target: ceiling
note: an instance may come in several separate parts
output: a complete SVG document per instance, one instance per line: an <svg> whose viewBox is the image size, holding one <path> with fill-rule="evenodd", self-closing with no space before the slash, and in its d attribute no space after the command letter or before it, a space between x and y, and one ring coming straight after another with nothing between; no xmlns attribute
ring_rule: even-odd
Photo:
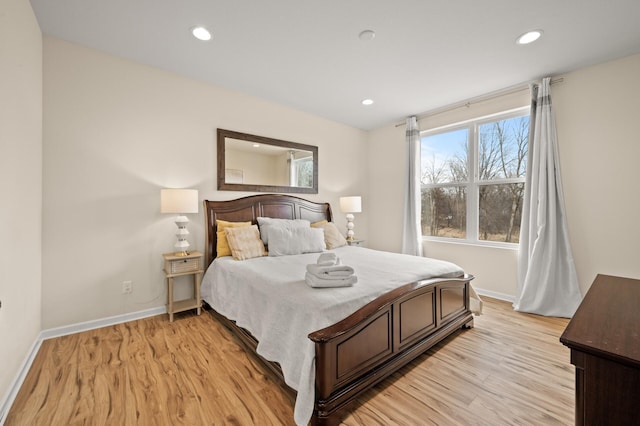
<svg viewBox="0 0 640 426"><path fill-rule="evenodd" d="M556 75L594 64L640 52L640 0L628 0L225 0L30 0L43 33L186 76L266 99L358 128L368 130L401 121L408 115L418 114L543 77ZM514 43L517 36L531 29L541 29L545 32L538 42L524 46ZM196 25L206 26L214 36L207 42L195 40L189 30ZM375 30L376 38L366 41L357 37L364 30ZM364 107L360 102L366 98L374 99L374 105Z"/></svg>

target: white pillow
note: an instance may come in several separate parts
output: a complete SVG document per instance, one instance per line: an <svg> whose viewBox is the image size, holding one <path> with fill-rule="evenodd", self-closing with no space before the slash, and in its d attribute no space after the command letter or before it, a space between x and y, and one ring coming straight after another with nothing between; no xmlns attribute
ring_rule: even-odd
<svg viewBox="0 0 640 426"><path fill-rule="evenodd" d="M301 219L282 219L263 217L258 217L257 219L259 227L260 232L260 236L264 244L267 245L269 244L269 230L273 228L283 229L306 228L310 228L310 221Z"/></svg>
<svg viewBox="0 0 640 426"><path fill-rule="evenodd" d="M268 256L279 256L300 254L307 253L322 252L325 248L324 230L321 228L301 228L303 227L289 229L279 228L270 228L268 232L268 238L269 242L268 251Z"/></svg>

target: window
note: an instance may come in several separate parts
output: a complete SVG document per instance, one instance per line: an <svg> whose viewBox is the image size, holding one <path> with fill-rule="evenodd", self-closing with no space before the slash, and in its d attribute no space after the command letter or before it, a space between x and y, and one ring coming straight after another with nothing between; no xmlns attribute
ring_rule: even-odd
<svg viewBox="0 0 640 426"><path fill-rule="evenodd" d="M310 156L305 158L294 159L293 162L292 177L290 185L300 187L313 187L313 158Z"/></svg>
<svg viewBox="0 0 640 426"><path fill-rule="evenodd" d="M449 238L474 242L479 241L518 243L527 159L529 127L528 109L449 126L445 129L421 132L421 219L423 236L439 238Z"/></svg>
<svg viewBox="0 0 640 426"><path fill-rule="evenodd" d="M301 158L295 161L296 166L297 186L313 186L313 158L309 157Z"/></svg>

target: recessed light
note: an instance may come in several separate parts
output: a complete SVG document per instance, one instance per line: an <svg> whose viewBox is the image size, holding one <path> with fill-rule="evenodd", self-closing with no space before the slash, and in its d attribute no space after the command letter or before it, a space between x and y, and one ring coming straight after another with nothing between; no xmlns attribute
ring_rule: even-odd
<svg viewBox="0 0 640 426"><path fill-rule="evenodd" d="M211 34L206 28L198 26L193 28L192 31L193 36L200 40L205 41L207 41L211 39Z"/></svg>
<svg viewBox="0 0 640 426"><path fill-rule="evenodd" d="M373 104L375 102L371 99L365 99L361 101L362 105L368 106Z"/></svg>
<svg viewBox="0 0 640 426"><path fill-rule="evenodd" d="M359 35L360 40L367 41L374 39L376 34L373 30L363 30Z"/></svg>
<svg viewBox="0 0 640 426"><path fill-rule="evenodd" d="M255 142L252 146L256 148L259 148L260 146L260 144L256 143Z"/></svg>
<svg viewBox="0 0 640 426"><path fill-rule="evenodd" d="M516 39L516 43L522 45L528 44L533 42L539 39L541 36L543 32L542 30L533 30L525 33L521 35Z"/></svg>

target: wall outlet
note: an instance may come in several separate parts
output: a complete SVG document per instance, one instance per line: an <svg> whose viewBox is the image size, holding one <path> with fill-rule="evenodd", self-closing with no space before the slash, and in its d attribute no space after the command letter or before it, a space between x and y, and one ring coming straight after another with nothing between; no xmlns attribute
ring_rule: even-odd
<svg viewBox="0 0 640 426"><path fill-rule="evenodd" d="M122 294L128 294L132 293L133 282L131 281L123 281L122 284Z"/></svg>

